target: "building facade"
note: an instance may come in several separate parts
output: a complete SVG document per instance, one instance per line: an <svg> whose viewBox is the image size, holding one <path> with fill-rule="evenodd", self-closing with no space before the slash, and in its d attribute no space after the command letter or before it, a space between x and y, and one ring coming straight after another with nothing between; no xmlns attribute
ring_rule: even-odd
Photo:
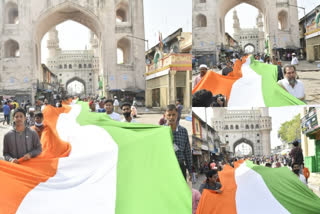
<svg viewBox="0 0 320 214"><path fill-rule="evenodd" d="M190 111L191 107L191 103L192 77L191 79L192 71L192 57L191 53L192 42L191 33L183 33L181 28L175 32L163 40L163 45L160 43L146 52L146 60L147 64L145 77L146 81L146 91L145 95L146 101L145 103L146 107L157 107L163 109L165 109L168 104L175 104L177 99L180 99L184 106L184 110Z"/></svg>
<svg viewBox="0 0 320 214"><path fill-rule="evenodd" d="M99 88L99 79L103 78L99 75L99 57L95 55L97 46L96 47L97 42L94 36L93 32L91 32L91 38L90 40L91 46L90 50L67 50L63 51L59 46L58 32L55 28L49 31L49 38L47 42L48 52L49 50L49 56L47 60L47 64L51 71L55 73L59 80L59 84L67 91L68 85L74 81L78 81L83 84L84 88L84 92L80 95L90 96L98 94L100 89L100 95L102 95L102 88ZM70 95L76 95L75 93Z"/></svg>
<svg viewBox="0 0 320 214"><path fill-rule="evenodd" d="M306 107L302 109L301 116L302 116L301 121L302 134L301 135L301 147L303 151L305 166L312 172L320 172L320 116L320 109L318 108L313 107L307 108Z"/></svg>
<svg viewBox="0 0 320 214"><path fill-rule="evenodd" d="M254 28L241 28L239 19L236 10L234 10L233 15L233 19L234 21L233 26L234 32L233 36L235 40L237 40L242 51L242 52L247 53L264 54L265 48L265 42L264 27L262 17L263 19L263 17L260 11L259 14L257 18L256 19L256 27ZM246 51L246 50L248 46L252 47L253 51Z"/></svg>
<svg viewBox="0 0 320 214"><path fill-rule="evenodd" d="M129 90L136 89L145 90L145 80L143 79L145 63L144 60L144 50L145 44L143 40L134 38L144 38L144 27L143 0L81 0L77 1L69 0L55 0L45 1L31 0L27 1L17 0L5 0L0 2L0 13L2 17L0 20L0 68L1 72L0 93L14 95L19 91L29 94L33 100L37 89L37 81L42 79L41 64L41 41L44 35L54 27L59 24L67 20L72 20L81 24L87 27L93 32L97 40L97 55L99 58L99 75L103 80L102 86L104 94L116 90ZM117 48L123 52L124 58L123 63L117 64Z"/></svg>
<svg viewBox="0 0 320 214"><path fill-rule="evenodd" d="M300 20L300 41L302 49L302 57L311 62L318 61L320 60L320 5L319 5Z"/></svg>
<svg viewBox="0 0 320 214"><path fill-rule="evenodd" d="M213 109L212 127L217 131L222 143L221 146L226 148L226 151L233 153L235 156L236 147L242 143L246 144L250 146L252 150L252 154L256 156L270 156L271 152L271 146L270 133L272 129L272 120L269 115L268 108L261 108L257 110L229 110L222 108Z"/></svg>
<svg viewBox="0 0 320 214"><path fill-rule="evenodd" d="M225 16L234 7L242 3L247 3L257 8L262 15L264 26L264 39L268 44L267 46L270 54L275 55L279 54L280 50L299 49L299 36L298 13L297 8L289 5L297 5L297 0L245 0L230 0L226 1L222 0L211 1L201 0L193 0L193 55L201 61L201 58L211 57L216 62L218 61L225 35Z"/></svg>
<svg viewBox="0 0 320 214"><path fill-rule="evenodd" d="M195 169L200 169L202 166L204 162L209 163L213 156L217 157L221 154L220 141L218 134L209 124L204 121L197 115L193 112L192 116L192 128L193 132L192 139L192 145L193 165L197 168Z"/></svg>

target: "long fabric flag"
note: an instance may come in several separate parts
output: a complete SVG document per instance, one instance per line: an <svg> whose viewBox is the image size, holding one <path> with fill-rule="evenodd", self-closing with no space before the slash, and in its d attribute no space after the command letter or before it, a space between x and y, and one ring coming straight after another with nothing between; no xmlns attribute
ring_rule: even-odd
<svg viewBox="0 0 320 214"><path fill-rule="evenodd" d="M235 163L235 169L227 165L222 172L219 172L219 176L222 186L222 193L218 194L209 190L204 190L196 214L268 214L272 213L277 214L320 214L320 198L316 195L301 182L298 177L286 167L276 168L271 168L255 165L251 161L239 162Z"/></svg>
<svg viewBox="0 0 320 214"><path fill-rule="evenodd" d="M267 64L257 61L252 57L243 58L242 61L237 60L234 66L234 70L227 76L223 76L210 70L206 75L193 90L193 94L199 90L205 89L211 91L213 95L222 94L228 98L228 107L276 107L296 105L305 105L305 103L290 94L280 86L278 85L277 80L278 75L277 66Z"/></svg>
<svg viewBox="0 0 320 214"><path fill-rule="evenodd" d="M36 158L17 164L0 161L0 214L22 213L31 214L60 214L81 213L136 214L191 213L191 192L181 172L172 144L172 133L171 128L151 125L123 123L111 120L106 114L98 113L90 113L88 103L79 103L70 105L65 105L61 108L46 107L44 111L44 122L45 128L41 140L43 147L43 152Z"/></svg>

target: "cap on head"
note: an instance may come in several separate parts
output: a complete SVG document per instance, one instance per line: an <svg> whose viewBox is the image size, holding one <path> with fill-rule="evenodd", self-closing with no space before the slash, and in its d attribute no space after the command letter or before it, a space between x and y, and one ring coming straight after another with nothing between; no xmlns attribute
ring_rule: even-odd
<svg viewBox="0 0 320 214"><path fill-rule="evenodd" d="M207 65L203 64L201 65L200 65L199 69L206 68L204 69L208 69Z"/></svg>
<svg viewBox="0 0 320 214"><path fill-rule="evenodd" d="M293 52L292 56L296 56L295 52L294 54Z"/></svg>
<svg viewBox="0 0 320 214"><path fill-rule="evenodd" d="M117 96L114 96L114 99L117 99Z"/></svg>

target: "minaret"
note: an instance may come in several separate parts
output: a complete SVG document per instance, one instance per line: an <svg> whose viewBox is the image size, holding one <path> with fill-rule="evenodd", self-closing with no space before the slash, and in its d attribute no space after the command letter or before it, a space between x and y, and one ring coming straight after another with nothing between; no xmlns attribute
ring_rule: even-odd
<svg viewBox="0 0 320 214"><path fill-rule="evenodd" d="M57 56L58 52L60 52L59 43L58 32L54 26L49 32L49 37L47 41L47 47L49 51L49 55L48 58L53 58L53 57Z"/></svg>
<svg viewBox="0 0 320 214"><path fill-rule="evenodd" d="M259 13L256 20L257 20L257 27L259 32L258 36L259 42L259 50L257 50L261 53L264 53L264 47L265 43L264 36L264 31L263 16L260 10Z"/></svg>
<svg viewBox="0 0 320 214"><path fill-rule="evenodd" d="M98 41L95 35L91 30L90 33L90 49L93 50L94 54L94 56L98 56Z"/></svg>
<svg viewBox="0 0 320 214"><path fill-rule="evenodd" d="M237 12L235 9L233 12L233 18L234 22L233 25L234 33L234 37L235 37L239 34L241 29L240 26L240 22L238 17Z"/></svg>
<svg viewBox="0 0 320 214"><path fill-rule="evenodd" d="M272 129L272 119L269 115L269 109L267 108L260 108L261 116L264 122L260 122L262 123L260 125L261 135L261 142L263 149L263 155L268 156L270 156L271 152L271 140L270 133ZM264 128L262 127L261 126L262 125L264 125Z"/></svg>

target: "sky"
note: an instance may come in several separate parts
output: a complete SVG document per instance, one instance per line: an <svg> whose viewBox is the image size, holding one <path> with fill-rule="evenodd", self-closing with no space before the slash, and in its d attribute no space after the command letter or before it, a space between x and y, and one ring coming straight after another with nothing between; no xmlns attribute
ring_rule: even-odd
<svg viewBox="0 0 320 214"><path fill-rule="evenodd" d="M243 3L234 8L237 10L241 28L251 28L256 26L256 18L258 15L258 9L248 4L244 3ZM320 5L320 1L318 0L298 0L298 6L306 8L306 14L316 7L318 5ZM227 13L225 21L226 25L225 28L227 33L228 32L231 36L233 33L233 27L232 29L233 23L233 9L232 9ZM299 18L301 18L305 15L303 9L298 9L299 14Z"/></svg>
<svg viewBox="0 0 320 214"><path fill-rule="evenodd" d="M278 131L283 123L291 120L297 115L300 113L303 107L298 106L294 106L292 107L291 107L269 108L269 115L272 119L272 129L270 137L271 137L271 148L273 148L282 144L282 143L278 137ZM207 112L205 113L205 108L193 108L193 112L197 114L203 121L206 121L205 119L205 115L207 113L207 122L210 124L213 116L213 112L211 108L207 108L206 110ZM228 109L235 110L240 110L249 109L247 108L230 108Z"/></svg>
<svg viewBox="0 0 320 214"><path fill-rule="evenodd" d="M182 27L184 32L192 32L192 0L164 0L156 2L153 0L144 0L144 12L145 34L145 38L149 42L145 44L147 49L147 45L151 48L159 42L159 32L161 32L163 38L171 34ZM63 50L83 50L87 44L88 49L89 47L89 29L82 25L72 21L66 21L56 27L59 32L60 46ZM41 62L45 62L48 55L47 50L47 41L48 37L46 34L42 40L41 50L42 54Z"/></svg>

